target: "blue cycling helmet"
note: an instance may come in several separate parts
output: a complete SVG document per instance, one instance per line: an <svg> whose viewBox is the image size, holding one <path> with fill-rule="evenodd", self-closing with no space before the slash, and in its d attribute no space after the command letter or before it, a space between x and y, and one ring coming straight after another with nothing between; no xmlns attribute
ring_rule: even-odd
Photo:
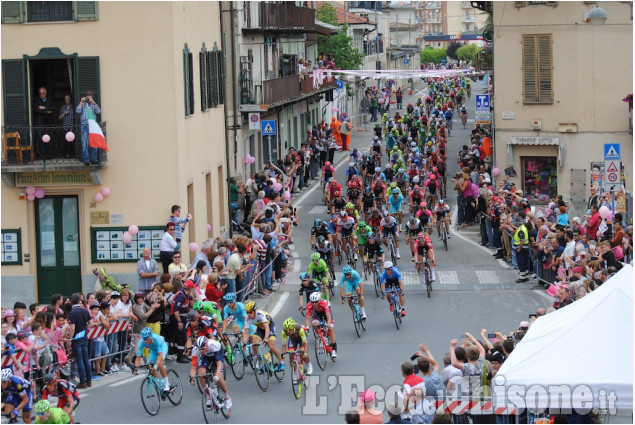
<svg viewBox="0 0 635 425"><path fill-rule="evenodd" d="M372 238L374 238L374 233L375 232L371 231L369 232L368 232L367 236L369 239L370 240Z"/></svg>
<svg viewBox="0 0 635 425"><path fill-rule="evenodd" d="M352 269L349 265L347 265L343 267L343 272L344 274L348 274L351 273Z"/></svg>
<svg viewBox="0 0 635 425"><path fill-rule="evenodd" d="M321 222L322 221L318 218L319 219L315 219L314 224L315 227L319 227Z"/></svg>
<svg viewBox="0 0 635 425"><path fill-rule="evenodd" d="M309 278L309 274L305 272L304 272L300 274L300 278L301 280L305 280Z"/></svg>
<svg viewBox="0 0 635 425"><path fill-rule="evenodd" d="M229 303L231 303L235 301L236 299L236 294L232 292L228 292L230 293L225 294L224 299L226 301Z"/></svg>
<svg viewBox="0 0 635 425"><path fill-rule="evenodd" d="M141 330L140 335L141 338L144 339L152 337L153 332L151 328L150 327L146 327Z"/></svg>

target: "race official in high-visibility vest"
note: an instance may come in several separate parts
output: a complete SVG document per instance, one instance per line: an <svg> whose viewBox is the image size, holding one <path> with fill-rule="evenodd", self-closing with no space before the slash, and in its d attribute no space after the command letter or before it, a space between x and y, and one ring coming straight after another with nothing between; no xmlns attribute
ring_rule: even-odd
<svg viewBox="0 0 635 425"><path fill-rule="evenodd" d="M518 283L527 282L529 273L529 234L522 217L518 217L515 221L515 225L517 226L516 230L513 236L513 248L516 249L516 257L520 274L520 278L515 281Z"/></svg>

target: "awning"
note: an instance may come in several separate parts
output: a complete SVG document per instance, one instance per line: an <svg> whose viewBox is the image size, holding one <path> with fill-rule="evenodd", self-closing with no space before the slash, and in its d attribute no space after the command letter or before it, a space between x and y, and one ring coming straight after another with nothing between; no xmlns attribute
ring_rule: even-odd
<svg viewBox="0 0 635 425"><path fill-rule="evenodd" d="M508 165L514 165L514 160L513 149L514 145L523 145L546 146L557 146L558 150L558 160L559 168L562 168L565 157L565 144L563 139L559 137L532 137L534 136L524 137L510 137L510 140L507 146L508 152Z"/></svg>
<svg viewBox="0 0 635 425"><path fill-rule="evenodd" d="M317 33L324 35L329 35L336 34L340 32L341 32L341 28L338 26L333 25L316 19L315 22L315 28Z"/></svg>

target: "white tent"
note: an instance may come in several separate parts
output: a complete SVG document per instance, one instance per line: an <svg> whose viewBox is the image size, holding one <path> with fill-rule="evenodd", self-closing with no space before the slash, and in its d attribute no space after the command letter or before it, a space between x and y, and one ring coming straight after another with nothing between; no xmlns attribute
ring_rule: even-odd
<svg viewBox="0 0 635 425"><path fill-rule="evenodd" d="M579 411L591 407L612 408L633 410L633 267L627 264L623 269L596 290L570 305L537 319L531 326L525 336L501 367L494 382L495 406L511 405L544 408L549 407L574 408Z"/></svg>

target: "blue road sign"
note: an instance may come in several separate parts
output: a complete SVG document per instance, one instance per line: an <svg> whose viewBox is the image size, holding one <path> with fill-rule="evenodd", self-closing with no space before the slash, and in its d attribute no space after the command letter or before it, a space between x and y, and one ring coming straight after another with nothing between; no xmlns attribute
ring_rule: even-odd
<svg viewBox="0 0 635 425"><path fill-rule="evenodd" d="M336 86L338 90L340 90L344 88L344 85L343 81L340 80L336 80Z"/></svg>
<svg viewBox="0 0 635 425"><path fill-rule="evenodd" d="M604 144L604 159L607 160L619 160L620 158L620 145L619 143L616 143L612 144Z"/></svg>
<svg viewBox="0 0 635 425"><path fill-rule="evenodd" d="M476 101L475 99L476 110L482 110L489 111L490 107L490 98L489 94L477 94L475 97Z"/></svg>
<svg viewBox="0 0 635 425"><path fill-rule="evenodd" d="M409 59L407 58L404 59L404 64L407 65L409 65Z"/></svg>
<svg viewBox="0 0 635 425"><path fill-rule="evenodd" d="M270 135L275 135L277 134L276 125L276 121L274 120L266 120L261 121L261 134L265 136Z"/></svg>

